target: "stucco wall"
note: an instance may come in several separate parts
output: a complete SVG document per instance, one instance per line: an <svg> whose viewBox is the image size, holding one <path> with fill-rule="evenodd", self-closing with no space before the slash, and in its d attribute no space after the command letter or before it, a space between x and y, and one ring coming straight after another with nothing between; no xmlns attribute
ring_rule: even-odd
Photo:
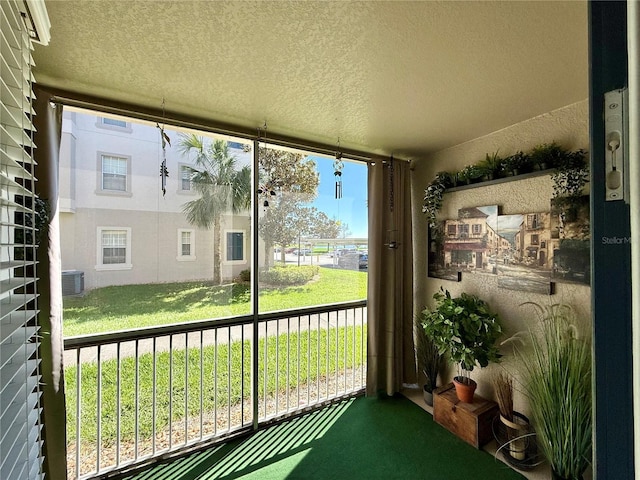
<svg viewBox="0 0 640 480"><path fill-rule="evenodd" d="M414 311L418 312L426 306L433 306L432 295L442 286L456 296L463 291L479 295L501 316L508 335L523 330L534 320L533 312L521 306L523 302L531 301L543 304L561 302L573 305L580 317L590 320L590 288L584 285L556 283L556 294L552 296L504 289L497 286L497 276L464 274L461 283L427 277L427 220L421 211L424 189L438 171L446 170L453 171L484 159L486 153L499 152L503 157L519 150L528 151L537 144L555 141L572 150L580 148L588 149L588 102L585 100L522 122L486 136L438 152L425 159L415 162L412 172L412 205L414 252ZM445 194L443 207L440 213L440 219L456 218L458 208L489 205L501 205L501 214L509 214L548 211L552 190L552 184L549 174L538 177L469 189ZM475 369L471 376L479 383L478 394L492 397L491 375L499 366L494 365L482 370ZM512 370L510 348L504 348L505 358L504 365ZM521 395L516 395L516 409L527 410ZM453 373L451 368L446 380L450 379Z"/></svg>

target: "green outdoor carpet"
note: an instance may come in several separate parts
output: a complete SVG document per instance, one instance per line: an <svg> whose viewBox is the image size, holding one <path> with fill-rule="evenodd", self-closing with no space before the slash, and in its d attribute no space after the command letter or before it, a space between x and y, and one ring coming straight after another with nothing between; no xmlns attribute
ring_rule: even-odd
<svg viewBox="0 0 640 480"><path fill-rule="evenodd" d="M259 480L294 479L348 479L505 480L524 478L488 453L473 448L434 422L431 415L404 397L397 396L392 398L359 398L347 400L258 432L250 438L241 439L166 463L159 464L139 474L127 477L127 480L200 480L252 479Z"/></svg>

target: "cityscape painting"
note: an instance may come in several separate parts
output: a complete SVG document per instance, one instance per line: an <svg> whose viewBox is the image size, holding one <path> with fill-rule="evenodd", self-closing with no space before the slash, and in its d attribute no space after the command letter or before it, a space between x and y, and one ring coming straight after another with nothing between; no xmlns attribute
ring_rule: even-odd
<svg viewBox="0 0 640 480"><path fill-rule="evenodd" d="M503 288L546 294L552 294L551 273L553 262L553 253L558 241L551 238L550 212L503 215L498 217L498 233L503 246L498 252L497 257L498 285Z"/></svg>
<svg viewBox="0 0 640 480"><path fill-rule="evenodd" d="M577 283L590 284L590 235L589 230L590 224L589 197L584 195L579 197L563 197L551 199L551 237L554 241L552 277L555 281Z"/></svg>
<svg viewBox="0 0 640 480"><path fill-rule="evenodd" d="M500 241L497 230L498 206L492 206L472 207L459 210L457 219L447 220L438 223L437 227L430 229L429 233L428 276L450 280L459 281L463 272L474 273L496 274L496 256L500 245Z"/></svg>

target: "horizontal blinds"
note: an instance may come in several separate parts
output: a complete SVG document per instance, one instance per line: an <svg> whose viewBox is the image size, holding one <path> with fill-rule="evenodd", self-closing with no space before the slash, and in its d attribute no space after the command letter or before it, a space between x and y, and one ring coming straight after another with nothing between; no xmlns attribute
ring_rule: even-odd
<svg viewBox="0 0 640 480"><path fill-rule="evenodd" d="M37 317L36 256L37 241L35 179L32 174L34 162L31 157L34 148L31 99L33 99L31 41L22 16L26 13L23 1L3 0L0 4L0 232L0 479L11 480L42 479L43 475L39 342Z"/></svg>

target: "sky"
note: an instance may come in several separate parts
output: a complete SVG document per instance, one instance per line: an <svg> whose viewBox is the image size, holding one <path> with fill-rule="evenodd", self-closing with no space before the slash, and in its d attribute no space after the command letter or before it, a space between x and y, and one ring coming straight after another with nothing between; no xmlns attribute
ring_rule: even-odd
<svg viewBox="0 0 640 480"><path fill-rule="evenodd" d="M344 160L344 167L342 173L342 186L343 194L340 200L335 198L335 178L333 164L335 159L324 157L310 156L316 163L317 169L320 175L320 181L317 198L311 205L324 212L329 218L333 218L347 224L351 233L347 237L354 238L366 238L368 234L367 191L367 165L362 162L353 162Z"/></svg>

